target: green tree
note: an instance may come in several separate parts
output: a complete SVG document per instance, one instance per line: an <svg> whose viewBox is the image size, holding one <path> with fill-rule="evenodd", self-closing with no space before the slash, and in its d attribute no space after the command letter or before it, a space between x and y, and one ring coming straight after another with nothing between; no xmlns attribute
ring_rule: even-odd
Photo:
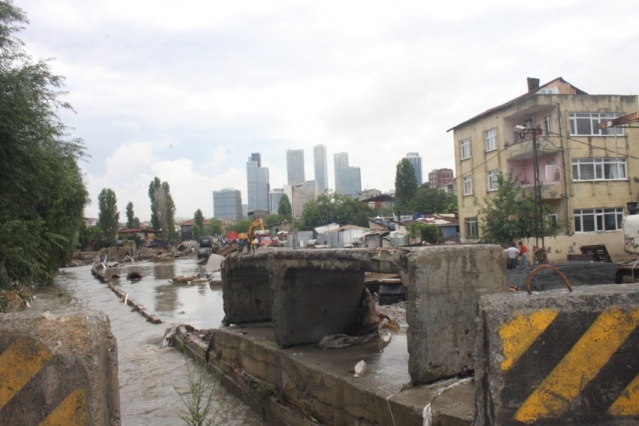
<svg viewBox="0 0 639 426"><path fill-rule="evenodd" d="M204 219L202 211L199 208L194 214L194 221L192 229L192 236L193 240L198 241L203 234L205 230L204 223ZM209 234L212 235L214 234Z"/></svg>
<svg viewBox="0 0 639 426"><path fill-rule="evenodd" d="M149 195L151 203L151 223L153 228L161 230L164 238L169 241L176 241L177 237L177 232L175 228L175 210L176 208L170 193L170 187L168 182L163 182L156 176L149 185Z"/></svg>
<svg viewBox="0 0 639 426"><path fill-rule="evenodd" d="M138 228L140 227L140 223L139 218L135 217L134 212L133 203L129 202L126 207L126 215L127 219L126 226L128 228Z"/></svg>
<svg viewBox="0 0 639 426"><path fill-rule="evenodd" d="M208 224L205 225L204 230L204 235L208 235L212 236L217 235L222 235L224 231L223 223L217 218L213 218L211 219L210 219Z"/></svg>
<svg viewBox="0 0 639 426"><path fill-rule="evenodd" d="M451 192L447 192L440 189L431 189L426 186L422 185L417 192L413 202L413 206L414 210L423 214L431 214L452 213L457 210L457 197Z"/></svg>
<svg viewBox="0 0 639 426"><path fill-rule="evenodd" d="M58 111L71 108L68 103L61 101L63 78L52 74L47 61L34 61L24 50L24 44L16 35L27 22L26 15L10 1L1 1L0 6L0 201L0 286L6 286L11 280L42 284L52 283L54 270L69 259L76 245L82 223L84 206L90 201L77 160L85 156L82 141L78 139L69 139L68 130L58 117Z"/></svg>
<svg viewBox="0 0 639 426"><path fill-rule="evenodd" d="M432 244L436 244L439 240L439 232L436 226L432 224L428 224L417 221L413 221L406 226L409 232L409 236L415 238L417 237L421 239L421 241L425 241Z"/></svg>
<svg viewBox="0 0 639 426"><path fill-rule="evenodd" d="M113 244L116 238L119 225L119 214L117 206L117 200L115 192L109 188L104 188L100 193L98 197L99 211L98 221L102 234L103 241L109 245Z"/></svg>
<svg viewBox="0 0 639 426"><path fill-rule="evenodd" d="M161 225L159 220L158 207L158 203L157 198L162 186L161 180L157 176L152 181L149 186L148 194L150 199L151 214L151 218L150 222L151 224L151 228L155 230L161 230Z"/></svg>
<svg viewBox="0 0 639 426"><path fill-rule="evenodd" d="M413 166L407 158L403 158L396 166L395 188L395 199L394 203L396 209L405 214L408 212L412 213L414 209L414 200L417 194L418 186L415 176L415 171Z"/></svg>
<svg viewBox="0 0 639 426"><path fill-rule="evenodd" d="M315 199L307 202L304 207L299 223L299 228L305 230L310 230L316 227L332 223L337 223L341 225L351 224L366 227L368 226L368 219L373 213L372 209L366 205L345 195L340 195L336 193L330 194L322 194Z"/></svg>
<svg viewBox="0 0 639 426"><path fill-rule="evenodd" d="M519 185L519 177L512 174L505 175L500 172L497 177L498 189L489 197L484 197L484 204L478 201L474 202L478 208L480 232L482 242L500 244L507 244L522 238L526 238L537 235L541 236L540 230L536 229L535 201L531 193ZM542 204L542 212L544 223L544 236L553 236L557 234L559 227L546 218L551 211L548 206Z"/></svg>
<svg viewBox="0 0 639 426"><path fill-rule="evenodd" d="M227 229L229 231L235 231L239 233L243 233L247 232L251 224L251 221L247 219L243 219L233 224L228 226Z"/></svg>
<svg viewBox="0 0 639 426"><path fill-rule="evenodd" d="M292 218L292 209L290 201L287 195L285 194L284 193L280 200L277 211L279 216L284 219L290 221Z"/></svg>

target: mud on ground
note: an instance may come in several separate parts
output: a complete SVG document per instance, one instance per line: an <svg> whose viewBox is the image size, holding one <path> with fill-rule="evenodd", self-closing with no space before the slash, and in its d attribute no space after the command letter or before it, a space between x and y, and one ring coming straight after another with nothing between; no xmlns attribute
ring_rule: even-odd
<svg viewBox="0 0 639 426"><path fill-rule="evenodd" d="M548 264L558 269L566 275L571 286L610 284L615 283L615 274L618 268L618 264L607 262L602 262L567 261ZM532 273L530 280L531 289L534 291L543 291L560 288L567 288L561 276L551 269L540 269L537 273L533 273L540 265L533 265L527 270L520 268L513 270L507 270L507 287L513 286L521 290L526 290L526 279L527 275Z"/></svg>

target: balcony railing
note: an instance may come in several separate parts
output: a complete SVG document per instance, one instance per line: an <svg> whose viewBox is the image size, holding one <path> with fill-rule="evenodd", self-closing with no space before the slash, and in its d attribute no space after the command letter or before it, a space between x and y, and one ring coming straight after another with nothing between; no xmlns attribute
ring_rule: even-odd
<svg viewBox="0 0 639 426"><path fill-rule="evenodd" d="M521 160L533 158L533 141L529 131L522 136L515 134L515 142L506 142L507 154L507 159L512 160ZM561 151L561 142L558 136L541 135L537 137L538 155L543 156L553 154Z"/></svg>
<svg viewBox="0 0 639 426"><path fill-rule="evenodd" d="M557 181L542 181L540 186L541 190L541 198L545 200L562 199L564 193L563 186L561 182ZM524 183L522 182L520 186L527 192L529 191L532 196L534 192L534 184L526 182Z"/></svg>

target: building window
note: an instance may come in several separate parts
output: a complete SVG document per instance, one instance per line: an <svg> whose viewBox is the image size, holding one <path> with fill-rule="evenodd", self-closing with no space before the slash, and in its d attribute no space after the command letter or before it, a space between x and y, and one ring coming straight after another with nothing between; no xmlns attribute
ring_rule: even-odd
<svg viewBox="0 0 639 426"><path fill-rule="evenodd" d="M558 92L558 88L554 87L552 88L541 88L538 93L541 94L557 94Z"/></svg>
<svg viewBox="0 0 639 426"><path fill-rule="evenodd" d="M463 178L463 195L471 195L473 194L472 187L472 177L468 176L467 176Z"/></svg>
<svg viewBox="0 0 639 426"><path fill-rule="evenodd" d="M624 216L624 208L601 208L599 209L583 209L574 211L574 220L575 232L613 231L622 229L622 224Z"/></svg>
<svg viewBox="0 0 639 426"><path fill-rule="evenodd" d="M551 116L546 116L544 119L545 134L548 135L550 135L552 131L552 121Z"/></svg>
<svg viewBox="0 0 639 426"><path fill-rule="evenodd" d="M485 140L486 152L489 152L497 149L496 134L496 128L488 129L485 133Z"/></svg>
<svg viewBox="0 0 639 426"><path fill-rule="evenodd" d="M471 158L471 152L470 139L467 138L460 141L461 155L461 159L463 160Z"/></svg>
<svg viewBox="0 0 639 426"><path fill-rule="evenodd" d="M497 169L493 169L488 172L488 191L494 191L498 189L498 176L499 170Z"/></svg>
<svg viewBox="0 0 639 426"><path fill-rule="evenodd" d="M570 133L571 136L593 136L620 135L624 134L622 127L611 127L604 129L599 128L600 123L616 118L620 117L622 114L614 113L589 113L569 113Z"/></svg>
<svg viewBox="0 0 639 426"><path fill-rule="evenodd" d="M627 173L626 158L583 158L579 159L573 159L572 164L573 181L611 180L627 180Z"/></svg>
<svg viewBox="0 0 639 426"><path fill-rule="evenodd" d="M478 222L476 217L472 217L470 218L466 218L465 220L466 238L474 239L478 238L479 234L478 233Z"/></svg>

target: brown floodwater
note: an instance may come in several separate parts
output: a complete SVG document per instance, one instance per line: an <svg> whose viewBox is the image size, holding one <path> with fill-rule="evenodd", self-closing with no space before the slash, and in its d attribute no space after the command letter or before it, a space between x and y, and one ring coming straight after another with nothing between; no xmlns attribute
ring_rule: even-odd
<svg viewBox="0 0 639 426"><path fill-rule="evenodd" d="M123 277L111 281L126 292L129 298L142 305L150 312L162 319L163 324L151 324L125 304L105 285L91 275L91 267L67 268L60 271L56 278L56 287L71 296L72 300L60 299L72 305L105 312L110 319L112 332L117 340L122 425L183 425L178 413L186 408L178 393L188 396L189 372L198 371L193 361L173 348L161 348L161 343L166 329L175 324L190 324L197 328L217 328L223 318L222 291L220 286L211 286L207 283L177 286L169 283L169 279L179 275L193 275L204 272L193 258L166 263L141 262L127 267L126 271L140 272L144 278L135 282L127 281L124 267L117 272ZM219 384L213 407L218 410L217 425L262 425L259 417L243 403L228 393Z"/></svg>

